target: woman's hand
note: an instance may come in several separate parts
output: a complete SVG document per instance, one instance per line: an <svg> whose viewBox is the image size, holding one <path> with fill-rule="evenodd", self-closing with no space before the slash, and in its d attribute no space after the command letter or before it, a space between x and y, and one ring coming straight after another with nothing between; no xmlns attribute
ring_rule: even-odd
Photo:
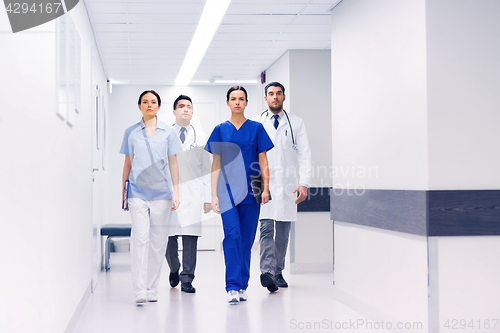
<svg viewBox="0 0 500 333"><path fill-rule="evenodd" d="M269 202L269 178L270 180L269 173L268 161L267 157L266 152L263 152L259 154L259 166L261 171L261 175L263 184L264 184L263 189L261 196L261 204L263 205Z"/></svg>
<svg viewBox="0 0 500 333"><path fill-rule="evenodd" d="M211 205L214 212L220 215L220 213L219 200L217 196L213 196Z"/></svg>
<svg viewBox="0 0 500 333"><path fill-rule="evenodd" d="M221 156L217 154L214 153L213 156L212 169L211 178L212 196L211 207L214 212L218 214L220 214L220 210L219 201L217 194L218 182L220 174L221 168Z"/></svg>
<svg viewBox="0 0 500 333"><path fill-rule="evenodd" d="M176 210L179 206L180 204L179 194L176 192L174 192L172 199L172 207L171 211L172 211Z"/></svg>
<svg viewBox="0 0 500 333"><path fill-rule="evenodd" d="M267 191L263 191L263 193L261 195L261 204L263 205L269 202L269 192Z"/></svg>

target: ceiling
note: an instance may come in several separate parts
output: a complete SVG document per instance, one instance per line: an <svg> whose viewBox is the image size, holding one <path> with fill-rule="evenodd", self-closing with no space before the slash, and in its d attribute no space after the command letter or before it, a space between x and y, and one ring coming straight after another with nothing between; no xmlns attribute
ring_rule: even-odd
<svg viewBox="0 0 500 333"><path fill-rule="evenodd" d="M115 84L152 84L173 85L195 31L206 0L84 0L94 32L106 75ZM289 49L330 49L331 38L330 9L340 0L233 0L230 5L193 79L192 84L196 81L231 80L242 80L255 79Z"/></svg>

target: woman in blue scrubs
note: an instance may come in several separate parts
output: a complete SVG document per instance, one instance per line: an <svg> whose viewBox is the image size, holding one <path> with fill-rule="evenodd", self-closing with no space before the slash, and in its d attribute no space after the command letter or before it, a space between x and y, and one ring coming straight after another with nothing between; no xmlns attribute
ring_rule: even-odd
<svg viewBox="0 0 500 333"><path fill-rule="evenodd" d="M227 93L227 104L231 111L231 118L215 127L208 141L205 149L213 154L212 175L212 207L214 211L222 215L224 233L223 248L226 267L226 290L228 294L228 303L233 304L247 300L246 290L248 286L251 249L255 238L260 210L260 205L255 198L250 181L251 177L261 174L263 186L260 203L265 204L269 201L269 173L266 152L274 146L261 123L245 118L244 111L248 102L246 90L240 86L233 86Z"/></svg>
<svg viewBox="0 0 500 333"><path fill-rule="evenodd" d="M163 258L167 246L168 234L167 226L169 222L171 214L180 204L178 185L179 175L176 154L182 151L181 143L173 127L159 121L156 116L161 106L161 98L155 91L149 90L142 93L139 98L138 105L143 116L140 122L128 128L125 133L120 152L125 155L125 159L123 171L123 185L128 179L128 208L123 208L130 211L132 223L130 244L132 280L136 303L156 302L158 286ZM168 170L170 173L173 184L169 184Z"/></svg>

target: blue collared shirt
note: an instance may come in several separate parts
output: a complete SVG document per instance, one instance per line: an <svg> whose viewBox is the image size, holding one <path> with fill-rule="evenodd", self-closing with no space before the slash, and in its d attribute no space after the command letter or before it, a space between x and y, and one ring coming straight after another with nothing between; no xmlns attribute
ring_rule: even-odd
<svg viewBox="0 0 500 333"><path fill-rule="evenodd" d="M129 176L129 183L128 198L139 198L143 200L168 200L172 199L172 192L169 182L170 178L168 164L168 156L179 154L182 150L182 146L180 141L172 126L168 126L157 119L156 133L151 137L146 133L144 120L142 118L140 122L126 129L120 152L131 157L132 161L132 167ZM149 150L147 142L149 142Z"/></svg>

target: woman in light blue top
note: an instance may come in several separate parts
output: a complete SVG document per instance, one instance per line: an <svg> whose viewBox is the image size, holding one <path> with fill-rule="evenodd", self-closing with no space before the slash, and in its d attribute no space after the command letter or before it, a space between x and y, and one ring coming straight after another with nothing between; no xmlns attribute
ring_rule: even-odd
<svg viewBox="0 0 500 333"><path fill-rule="evenodd" d="M176 154L182 151L181 143L173 128L157 120L156 116L161 106L161 98L155 91L149 90L142 93L139 98L138 104L143 116L140 122L126 129L120 152L125 155L123 174L123 187L125 190L125 182L129 180L128 193L128 208L124 209L130 211L132 223L131 239L130 243L132 280L137 303L144 303L148 301L157 301L157 290L163 258L166 248L168 237L167 225L170 220L171 211L176 210L180 203L178 186L179 174ZM173 184L169 184L170 177Z"/></svg>

